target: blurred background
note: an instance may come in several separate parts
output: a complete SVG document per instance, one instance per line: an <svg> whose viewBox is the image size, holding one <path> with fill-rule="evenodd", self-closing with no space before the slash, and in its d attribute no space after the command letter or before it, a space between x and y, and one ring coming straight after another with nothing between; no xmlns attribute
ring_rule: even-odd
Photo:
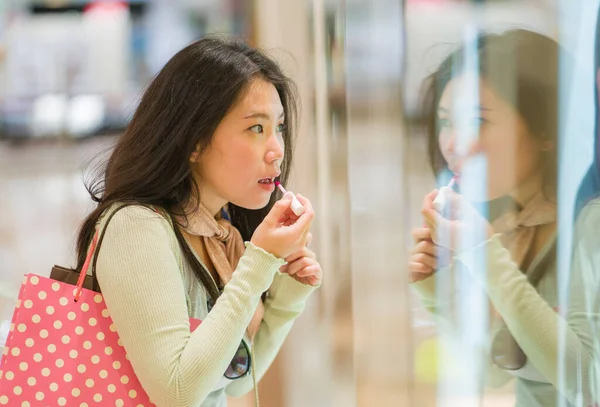
<svg viewBox="0 0 600 407"><path fill-rule="evenodd" d="M472 26L497 31L518 27L534 30L558 40L577 62L580 74L560 78L575 106L564 112L564 124L571 129L562 149L560 212L570 217L576 188L592 159L594 114L593 105L593 51L597 0L519 0L477 1L425 0L142 0L120 1L48 0L0 0L0 319L3 323L0 338L5 337L23 273L49 274L52 264L73 266L75 236L81 220L94 207L82 183L86 162L109 149L124 129L146 84L175 52L207 33L233 34L267 50L278 59L299 86L303 108L290 189L310 197L317 210L313 241L327 280L294 329L280 356L261 385L262 407L443 406L514 406L513 387L446 397L439 386L460 381L460 373L448 378L440 374L435 325L408 288L405 266L411 245L410 229L421 224L419 210L424 195L434 187L434 176L427 162L425 137L410 124L416 122L420 82ZM252 406L252 396L231 401L231 406Z"/></svg>

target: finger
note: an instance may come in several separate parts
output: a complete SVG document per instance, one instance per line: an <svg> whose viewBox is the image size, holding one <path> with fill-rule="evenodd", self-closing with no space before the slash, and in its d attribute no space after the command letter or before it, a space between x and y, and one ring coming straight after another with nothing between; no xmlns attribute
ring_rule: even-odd
<svg viewBox="0 0 600 407"><path fill-rule="evenodd" d="M321 282L321 278L317 276L309 276L305 278L306 283L312 286L316 286L320 284Z"/></svg>
<svg viewBox="0 0 600 407"><path fill-rule="evenodd" d="M451 212L450 219L457 219L459 216L461 208L464 209L462 202L463 196L457 193L450 189L449 189L445 195L447 201L447 205L451 208Z"/></svg>
<svg viewBox="0 0 600 407"><path fill-rule="evenodd" d="M309 247L311 242L312 242L312 233L308 233L307 238L306 247Z"/></svg>
<svg viewBox="0 0 600 407"><path fill-rule="evenodd" d="M320 274L320 267L317 263L317 265L312 265L304 268L296 273L297 278L302 278L310 276L316 276Z"/></svg>
<svg viewBox="0 0 600 407"><path fill-rule="evenodd" d="M303 257L305 257L306 250L306 247L303 247L303 248L293 253L284 259L289 263L287 264L289 264L294 262L299 259Z"/></svg>
<svg viewBox="0 0 600 407"><path fill-rule="evenodd" d="M409 262L414 263L420 263L432 269L436 269L437 267L437 261L436 257L423 253L418 253L411 256Z"/></svg>
<svg viewBox="0 0 600 407"><path fill-rule="evenodd" d="M437 229L442 225L449 221L446 219L434 209L432 208L422 208L421 213L425 222L430 230L432 237Z"/></svg>
<svg viewBox="0 0 600 407"><path fill-rule="evenodd" d="M283 226L290 226L294 224L296 222L297 218L296 219L290 218L289 217L286 221L282 222Z"/></svg>
<svg viewBox="0 0 600 407"><path fill-rule="evenodd" d="M431 240L431 230L427 227L420 227L418 228L414 228L411 232L412 236L415 241L415 243L417 243L424 240Z"/></svg>
<svg viewBox="0 0 600 407"><path fill-rule="evenodd" d="M312 266L313 265L318 264L315 260L307 257L303 257L303 258L297 260L289 264L286 275L287 274L292 275L294 275L298 272L306 267Z"/></svg>
<svg viewBox="0 0 600 407"><path fill-rule="evenodd" d="M298 219L294 224L289 227L294 229L301 234L302 245L305 246L308 236L310 232L310 227L312 222L314 218L314 213L311 206L305 207L305 211Z"/></svg>
<svg viewBox="0 0 600 407"><path fill-rule="evenodd" d="M280 217L279 223L286 225L290 225L295 223L295 222L298 218L298 216L294 214L290 207L284 214L281 218Z"/></svg>
<svg viewBox="0 0 600 407"><path fill-rule="evenodd" d="M436 197L438 193L438 189L434 189L434 190L427 194L425 196L423 200L422 206L422 210L427 209L433 209L433 202Z"/></svg>
<svg viewBox="0 0 600 407"><path fill-rule="evenodd" d="M285 260L289 263L291 263L303 257L306 257L316 259L316 254L311 250L306 247L303 247L302 249L296 252L285 258Z"/></svg>
<svg viewBox="0 0 600 407"><path fill-rule="evenodd" d="M434 269L422 263L416 262L409 262L408 265L408 270L410 273L429 274L433 273Z"/></svg>
<svg viewBox="0 0 600 407"><path fill-rule="evenodd" d="M282 198L276 202L264 219L263 222L272 225L278 224L287 216L286 213L288 209L291 211L292 193L286 193Z"/></svg>
<svg viewBox="0 0 600 407"><path fill-rule="evenodd" d="M290 225L294 223L298 218L298 217L293 211L291 208L291 203L289 208L284 212L279 221L279 223L286 225ZM289 196L293 198L293 193L287 191L291 194Z"/></svg>
<svg viewBox="0 0 600 407"><path fill-rule="evenodd" d="M420 242L411 250L411 254L416 254L423 253L432 256L436 257L437 256L438 248L432 243L433 242L428 240L424 240Z"/></svg>
<svg viewBox="0 0 600 407"><path fill-rule="evenodd" d="M309 199L298 193L297 195L296 193L296 197L305 208L307 210L311 209L310 210L313 214L314 215L314 209Z"/></svg>

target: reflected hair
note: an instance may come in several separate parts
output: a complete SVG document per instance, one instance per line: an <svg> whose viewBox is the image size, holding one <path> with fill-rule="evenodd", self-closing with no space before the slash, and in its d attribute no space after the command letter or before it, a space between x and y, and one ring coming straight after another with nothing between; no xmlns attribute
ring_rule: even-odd
<svg viewBox="0 0 600 407"><path fill-rule="evenodd" d="M464 73L467 68L465 58L467 52L477 51L477 73L498 95L515 108L534 137L541 141L549 142L554 147L547 151L542 151L541 161L545 196L549 199L556 200L557 178L557 155L559 124L559 95L560 47L556 41L537 33L517 28L500 34L479 33L472 42L461 46L444 58L438 68L424 80L421 90L420 113L428 138L428 157L433 170L437 175L447 170L447 164L442 155L438 142L440 129L437 117L437 109L443 92L450 81Z"/></svg>

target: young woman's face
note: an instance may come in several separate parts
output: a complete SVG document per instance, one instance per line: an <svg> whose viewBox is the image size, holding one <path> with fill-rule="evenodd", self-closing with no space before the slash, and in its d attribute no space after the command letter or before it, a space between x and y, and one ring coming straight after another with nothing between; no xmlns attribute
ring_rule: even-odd
<svg viewBox="0 0 600 407"><path fill-rule="evenodd" d="M283 128L284 124L284 110L276 88L271 83L256 78L249 86L236 105L231 108L219 125L208 148L199 156L195 153L191 158L194 175L199 187L201 202L212 212L216 214L227 202L248 209L259 209L266 206L275 188L273 179L280 175L279 165L284 156Z"/></svg>
<svg viewBox="0 0 600 407"><path fill-rule="evenodd" d="M438 108L439 137L438 141L443 156L454 174L463 173L465 177L487 173L487 196L470 196L474 200L491 200L512 192L520 185L538 172L540 156L540 143L531 133L523 119L511 104L499 97L483 80L472 79L464 75L451 80L443 91ZM470 100L464 96L469 94L468 88L474 90L469 93L478 97Z"/></svg>

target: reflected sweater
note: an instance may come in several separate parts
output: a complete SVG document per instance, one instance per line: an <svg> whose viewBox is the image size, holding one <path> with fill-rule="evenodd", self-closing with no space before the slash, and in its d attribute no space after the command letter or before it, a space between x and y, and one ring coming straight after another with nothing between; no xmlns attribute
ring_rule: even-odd
<svg viewBox="0 0 600 407"><path fill-rule="evenodd" d="M130 361L140 382L152 401L159 407L223 407L227 405L227 395L241 396L253 389L253 381L250 374L232 381L226 380L223 375L239 346L262 293L268 290L263 320L254 340L255 370L258 380L263 376L277 354L293 323L303 310L308 296L314 291L314 287L302 284L278 271L284 261L249 243L231 279L209 314L207 307L207 293L198 281L181 251L171 223L163 216L145 207L131 206L117 212L108 225L97 262L97 276L106 303ZM201 319L202 323L196 330L190 332L189 317ZM97 227L104 228L105 214Z"/></svg>
<svg viewBox="0 0 600 407"><path fill-rule="evenodd" d="M455 259L463 264L467 274L484 290L519 345L527 356L527 365L516 371L506 371L493 364L489 354L489 346L480 350L487 363L486 382L493 387L503 385L512 377L516 378L516 398L518 407L555 406L560 400L568 406L592 406L600 401L600 223L600 199L593 200L582 210L575 225L568 300L567 304L559 304L559 298L556 260L542 261L547 256L551 255L550 242L533 261L527 275L543 263L547 269L537 288L532 286L525 275L511 259L510 253L502 246L499 234L467 252L458 254ZM435 287L443 273L453 273L453 267L440 270L429 278L412 284L424 306L436 315L443 333L449 333L456 338L456 315L446 311L460 300L460 288L450 288L450 299L439 294L448 287ZM489 333L489 343L497 331L492 327ZM478 266L477 259L484 259L484 269Z"/></svg>

